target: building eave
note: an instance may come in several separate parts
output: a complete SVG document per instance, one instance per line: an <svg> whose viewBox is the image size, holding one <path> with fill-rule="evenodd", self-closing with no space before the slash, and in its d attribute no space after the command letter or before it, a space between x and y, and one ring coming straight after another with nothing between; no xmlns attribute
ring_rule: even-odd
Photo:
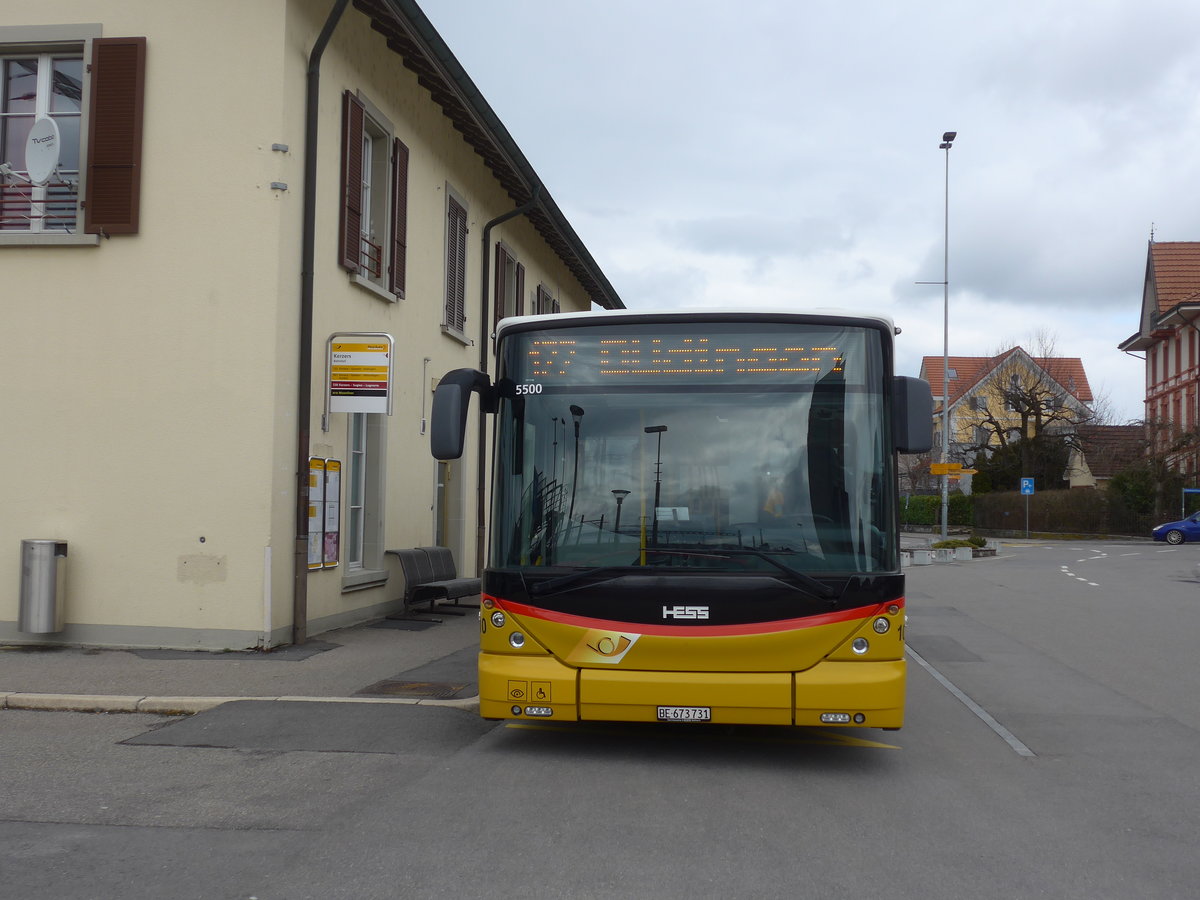
<svg viewBox="0 0 1200 900"><path fill-rule="evenodd" d="M1124 341L1118 344L1118 349L1125 352L1138 351L1144 351L1156 344L1158 340L1148 335L1138 333L1131 336Z"/></svg>
<svg viewBox="0 0 1200 900"><path fill-rule="evenodd" d="M1160 326L1176 327L1192 324L1200 318L1200 303L1189 301L1185 301L1172 307L1159 316L1157 323Z"/></svg>

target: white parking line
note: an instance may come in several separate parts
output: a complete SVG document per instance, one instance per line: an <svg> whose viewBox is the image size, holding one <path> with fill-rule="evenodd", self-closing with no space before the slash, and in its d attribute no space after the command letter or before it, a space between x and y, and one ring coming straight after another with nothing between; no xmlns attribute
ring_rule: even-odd
<svg viewBox="0 0 1200 900"><path fill-rule="evenodd" d="M999 736L1019 755L1026 757L1035 757L1036 754L971 698L951 682L944 675L925 660L910 647L906 647L907 653L922 667L927 671L944 687L965 705L982 721Z"/></svg>

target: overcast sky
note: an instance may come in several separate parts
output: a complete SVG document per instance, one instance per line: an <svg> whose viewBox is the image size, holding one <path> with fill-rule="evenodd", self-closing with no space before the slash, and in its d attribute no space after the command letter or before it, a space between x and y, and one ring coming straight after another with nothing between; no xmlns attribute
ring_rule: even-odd
<svg viewBox="0 0 1200 900"><path fill-rule="evenodd" d="M1142 417L1144 364L1116 347L1136 331L1151 227L1160 241L1200 240L1200 5L1191 0L1011 0L1002 4L921 1L839 3L771 0L417 0L525 154L628 307L839 307L888 313L904 331L898 339L898 372L916 375L922 356L943 354L943 295L942 282L946 154L938 148L943 131L958 131L949 162L950 354L985 356L1049 333L1058 355L1082 357L1094 392L1108 398L1114 423Z"/></svg>

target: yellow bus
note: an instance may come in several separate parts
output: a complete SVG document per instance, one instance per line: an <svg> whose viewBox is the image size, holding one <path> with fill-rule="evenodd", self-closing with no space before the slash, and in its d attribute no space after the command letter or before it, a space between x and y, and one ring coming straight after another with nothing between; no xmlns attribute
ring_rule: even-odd
<svg viewBox="0 0 1200 900"><path fill-rule="evenodd" d="M488 551L481 582L480 714L489 719L902 727L905 695L904 584L899 551L896 454L930 449L933 399L926 381L893 375L894 325L885 317L835 312L623 311L508 318L497 328L495 378L467 368L446 374L434 394L430 448L439 460L461 456L471 391L495 417Z"/></svg>

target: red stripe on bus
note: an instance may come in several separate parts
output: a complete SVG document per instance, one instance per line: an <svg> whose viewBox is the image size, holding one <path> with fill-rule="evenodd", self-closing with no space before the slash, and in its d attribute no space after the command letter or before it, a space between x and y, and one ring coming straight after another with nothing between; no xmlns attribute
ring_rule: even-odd
<svg viewBox="0 0 1200 900"><path fill-rule="evenodd" d="M493 603L496 608L522 616L583 628L618 631L633 631L645 635L706 637L767 634L862 620L884 613L887 607L894 605L904 609L905 601L903 597L871 607L861 607L850 610L776 621L725 625L663 625L621 622L574 615L540 608L484 594L482 599Z"/></svg>

